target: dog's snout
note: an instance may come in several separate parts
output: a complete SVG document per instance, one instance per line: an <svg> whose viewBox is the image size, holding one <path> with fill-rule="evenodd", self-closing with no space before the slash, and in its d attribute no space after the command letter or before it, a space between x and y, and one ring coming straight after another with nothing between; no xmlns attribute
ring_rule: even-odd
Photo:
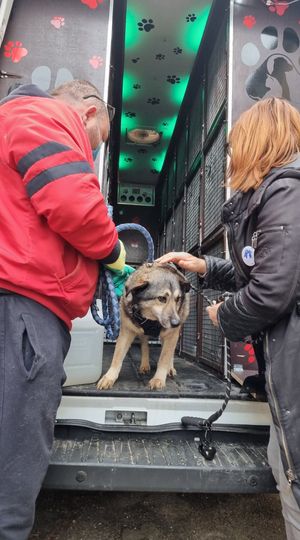
<svg viewBox="0 0 300 540"><path fill-rule="evenodd" d="M178 318L172 318L170 322L171 322L171 326L174 328L179 326L180 324L180 319Z"/></svg>

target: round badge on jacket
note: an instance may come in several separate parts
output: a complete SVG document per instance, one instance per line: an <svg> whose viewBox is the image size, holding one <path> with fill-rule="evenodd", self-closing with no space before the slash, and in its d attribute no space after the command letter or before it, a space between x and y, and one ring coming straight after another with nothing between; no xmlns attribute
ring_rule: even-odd
<svg viewBox="0 0 300 540"><path fill-rule="evenodd" d="M254 266L255 262L254 255L255 250L254 249L252 246L245 246L242 251L242 259L244 263L248 266Z"/></svg>

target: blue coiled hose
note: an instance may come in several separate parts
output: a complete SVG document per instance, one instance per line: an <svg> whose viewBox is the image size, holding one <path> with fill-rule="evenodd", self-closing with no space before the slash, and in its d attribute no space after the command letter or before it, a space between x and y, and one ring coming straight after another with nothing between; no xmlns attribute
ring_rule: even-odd
<svg viewBox="0 0 300 540"><path fill-rule="evenodd" d="M118 337L120 329L120 322L119 303L115 291L112 277L112 273L103 266L101 266L98 283L91 307L90 307L93 318L98 324L106 328L106 339L114 340ZM150 234L142 225L129 223L116 226L118 233L127 230L135 230L141 233L146 238L148 249L148 255L147 262L152 262L154 259L154 246L152 238ZM102 303L103 319L100 318L98 314L97 298L99 293L100 283L102 287Z"/></svg>

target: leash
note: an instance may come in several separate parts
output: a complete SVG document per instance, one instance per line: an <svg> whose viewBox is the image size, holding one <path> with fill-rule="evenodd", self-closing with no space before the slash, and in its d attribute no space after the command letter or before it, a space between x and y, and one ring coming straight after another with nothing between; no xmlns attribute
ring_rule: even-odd
<svg viewBox="0 0 300 540"><path fill-rule="evenodd" d="M198 447L199 451L206 460L213 460L216 453L216 447L212 445L212 425L216 420L220 418L228 404L230 398L231 388L231 366L230 345L229 341L225 337L225 343L226 379L225 397L220 408L208 418L206 419L195 417L182 417L181 421L184 427L196 427L200 432L204 432L204 437L199 436L199 445ZM216 301L210 299L200 291L201 295L210 306L214 305ZM225 301L232 295L226 292L217 300L220 302ZM192 287L198 294L198 290L192 286Z"/></svg>
<svg viewBox="0 0 300 540"><path fill-rule="evenodd" d="M98 282L93 300L90 307L92 315L96 323L106 328L106 338L110 340L114 340L118 337L120 329L120 323L119 304L117 295L116 295L111 271L110 271L103 266L100 269ZM153 240L149 232L142 225L130 223L118 225L116 228L118 232L129 230L135 230L141 233L145 238L147 242L148 254L147 262L153 262L154 258L154 245ZM99 296L100 287L102 292L102 304L103 318L100 318L98 313L99 309L97 305L97 299Z"/></svg>

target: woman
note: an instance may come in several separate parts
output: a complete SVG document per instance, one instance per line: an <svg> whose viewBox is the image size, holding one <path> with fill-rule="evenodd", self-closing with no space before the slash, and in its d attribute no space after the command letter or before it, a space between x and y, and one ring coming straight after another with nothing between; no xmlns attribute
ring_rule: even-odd
<svg viewBox="0 0 300 540"><path fill-rule="evenodd" d="M274 424L271 428L268 456L280 493L288 540L299 540L300 534L300 272L300 113L285 100L270 97L259 102L241 115L229 134L230 163L228 169L228 176L234 194L223 206L222 219L228 234L231 261L208 256L198 258L186 253L169 253L157 260L163 263L173 262L186 270L197 272L200 276L201 287L233 291L233 296L225 302L206 308L213 325L219 326L225 337L232 341L239 341L250 335L254 336L263 333L266 370L266 389Z"/></svg>

